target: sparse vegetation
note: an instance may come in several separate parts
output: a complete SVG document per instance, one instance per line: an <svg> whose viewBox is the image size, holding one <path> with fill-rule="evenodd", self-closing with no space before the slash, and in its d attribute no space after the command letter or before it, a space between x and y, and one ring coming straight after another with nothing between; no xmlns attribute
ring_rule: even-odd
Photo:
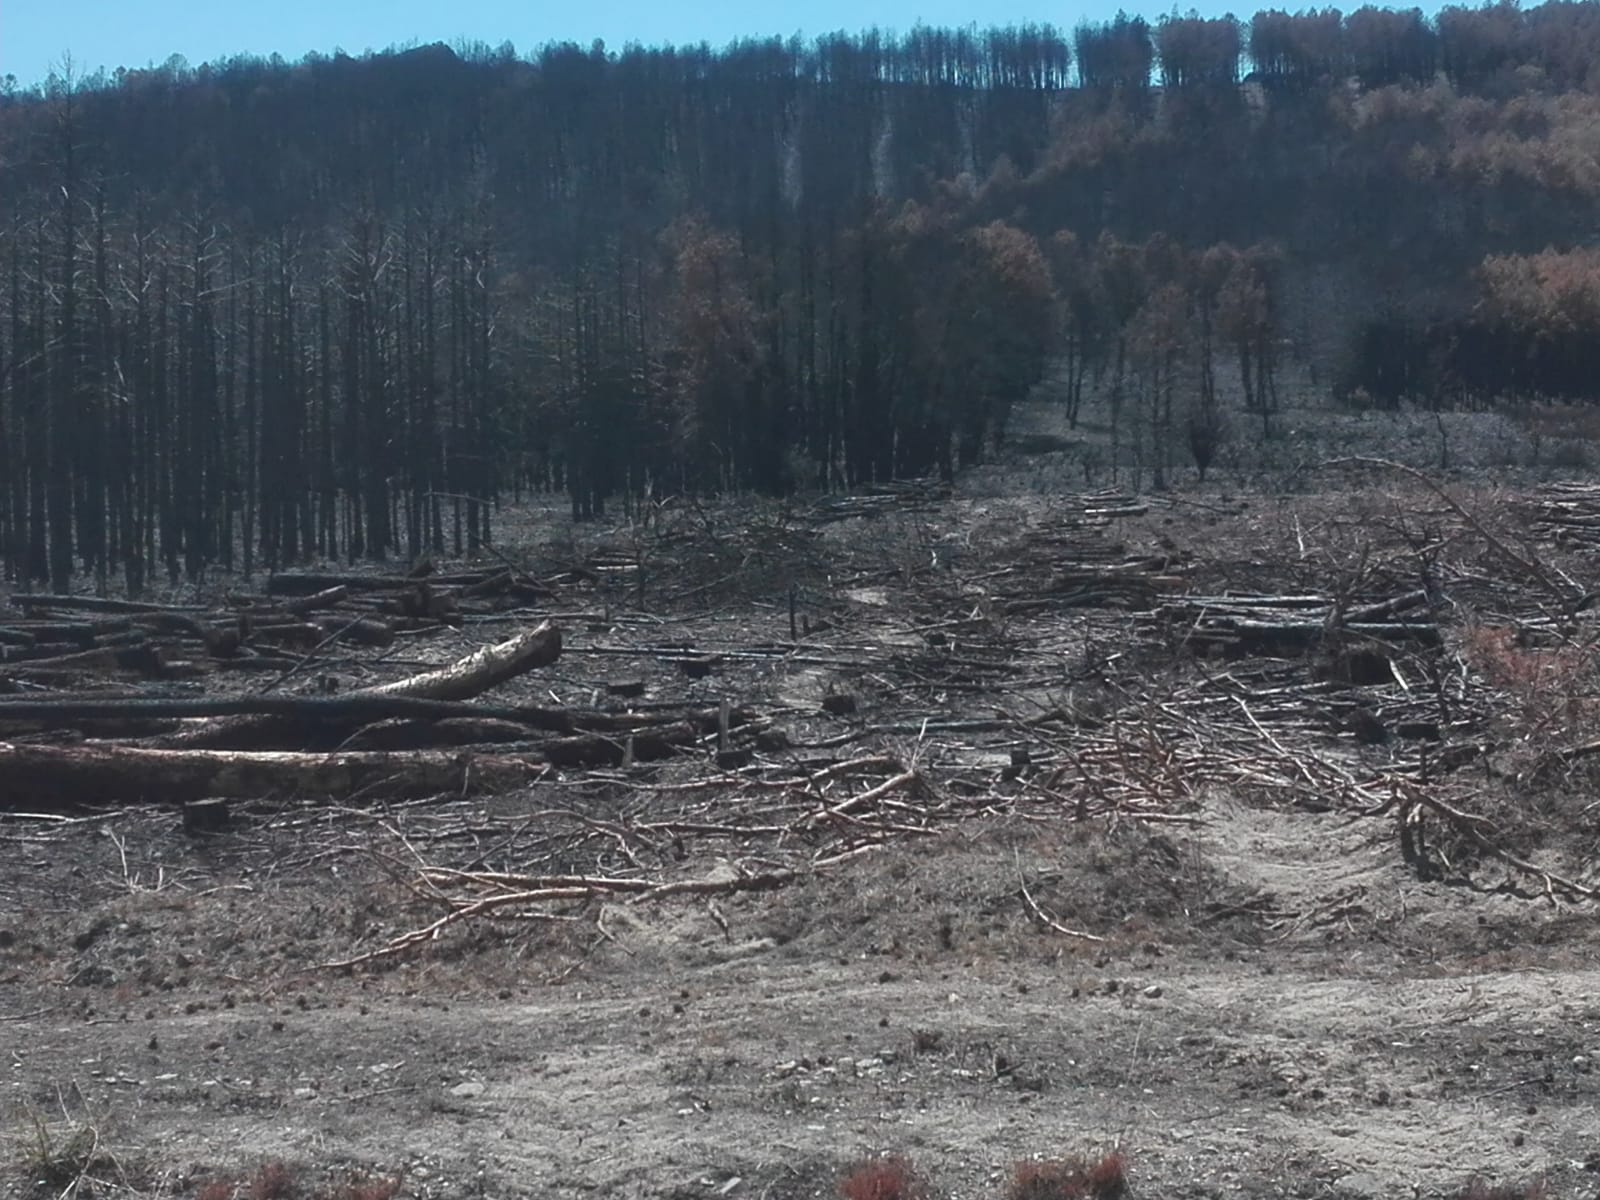
<svg viewBox="0 0 1600 1200"><path fill-rule="evenodd" d="M125 1164L105 1141L101 1121L87 1111L74 1111L61 1094L59 1119L52 1119L33 1105L22 1106L18 1122L24 1127L22 1139L22 1171L28 1187L39 1200L88 1200L109 1190L128 1189L139 1181L131 1178Z"/></svg>
<svg viewBox="0 0 1600 1200"><path fill-rule="evenodd" d="M839 1193L844 1200L929 1200L930 1193L926 1184L907 1156L888 1155L867 1160L849 1168L839 1184Z"/></svg>
<svg viewBox="0 0 1600 1200"><path fill-rule="evenodd" d="M1126 1162L1120 1150L1098 1157L1018 1162L1014 1168L1005 1200L1119 1200L1127 1194Z"/></svg>

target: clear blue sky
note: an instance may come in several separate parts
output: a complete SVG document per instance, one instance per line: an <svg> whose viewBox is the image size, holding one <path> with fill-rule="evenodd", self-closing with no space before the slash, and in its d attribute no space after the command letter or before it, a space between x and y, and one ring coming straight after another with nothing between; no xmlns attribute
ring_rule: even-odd
<svg viewBox="0 0 1600 1200"><path fill-rule="evenodd" d="M551 39L588 43L598 37L617 50L627 41L723 44L740 36L855 31L874 25L904 31L916 23L949 26L1047 22L1069 29L1082 19L1105 20L1120 8L1153 19L1172 8L1171 0L1077 0L1075 7L1024 0L787 0L761 5L729 0L455 0L0 0L0 77L13 74L23 87L38 83L70 53L77 74L162 63L175 53L195 64L240 52L296 58L311 50L327 53L339 48L350 54L412 42L479 40L494 46L510 39L522 54ZM1222 12L1225 4L1194 3L1205 16ZM1255 3L1238 6L1241 13L1254 12Z"/></svg>

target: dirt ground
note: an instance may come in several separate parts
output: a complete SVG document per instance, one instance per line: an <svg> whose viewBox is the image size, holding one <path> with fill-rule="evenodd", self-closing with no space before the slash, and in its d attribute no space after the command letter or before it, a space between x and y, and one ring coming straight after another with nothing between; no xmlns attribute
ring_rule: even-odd
<svg viewBox="0 0 1600 1200"><path fill-rule="evenodd" d="M1463 870L1424 880L1402 860L1393 821L1203 787L1180 809L1093 815L995 803L776 889L638 904L624 898L455 928L421 949L349 971L323 968L437 915L407 870L410 853L466 867L501 861L484 848L557 807L610 814L636 803L626 771L597 779L551 778L524 794L372 809L271 797L224 833L196 839L162 806L0 820L0 1192L9 1197L79 1194L188 1197L281 1160L302 1194L334 1194L338 1181L402 1178L402 1195L425 1197L832 1197L848 1164L885 1151L909 1155L944 1197L1000 1196L1019 1159L1123 1150L1134 1196L1363 1197L1455 1196L1473 1176L1497 1185L1542 1180L1552 1197L1600 1196L1600 932L1593 906L1545 895L1528 883ZM779 664L742 683L743 693L798 704L846 682L881 716L893 707L868 668L830 672ZM922 585L894 571L830 592L828 637L894 626L900 597ZM1588 822L1523 840L1522 850L1576 870L1593 860L1593 805ZM741 850L709 839L680 846L671 870L689 878L730 871ZM924 543L976 558L970 531L1011 516L946 511ZM1129 541L1202 543L1212 526L1190 517L1129 531ZM984 711L952 685L920 699L929 712ZM1000 738L968 740L960 771L1004 754ZM612 631L572 634L564 671ZM878 740L940 769L939 755L887 734ZM766 602L755 615L776 627L782 604ZM1032 614L1032 631L1063 617Z"/></svg>

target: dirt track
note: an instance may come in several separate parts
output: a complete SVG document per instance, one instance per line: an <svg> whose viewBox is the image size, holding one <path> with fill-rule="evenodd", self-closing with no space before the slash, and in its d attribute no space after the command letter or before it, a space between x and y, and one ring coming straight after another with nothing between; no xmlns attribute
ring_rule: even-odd
<svg viewBox="0 0 1600 1200"><path fill-rule="evenodd" d="M654 1196L733 1195L826 1196L848 1160L885 1149L908 1152L954 1196L990 1195L1018 1157L1124 1146L1139 1195L1444 1195L1474 1172L1495 1180L1545 1175L1557 1196L1593 1193L1600 1103L1600 981L1592 919L1404 878L1379 827L1329 815L1263 813L1221 804L1190 837L1058 836L1000 826L900 850L788 893L726 902L727 937L700 905L607 913L607 937L574 972L559 940L524 952L505 941L361 980L322 973L275 979L280 956L335 945L362 911L361 894L326 871L270 882L218 872L236 898L136 895L109 900L74 917L34 909L3 951L9 1100L54 1122L92 1123L141 1190L279 1158L317 1170L409 1171L410 1187L425 1195ZM1030 926L1014 898L1019 861L1058 916L1088 918L1105 902L1127 913L1111 943L1090 948ZM111 839L86 831L52 856L103 878L121 867ZM1276 929L1214 903L1270 895L1273 910L1312 914ZM250 940L200 959L229 939L228 923ZM7 844L7 878L27 852ZM155 817L127 839L160 836Z"/></svg>

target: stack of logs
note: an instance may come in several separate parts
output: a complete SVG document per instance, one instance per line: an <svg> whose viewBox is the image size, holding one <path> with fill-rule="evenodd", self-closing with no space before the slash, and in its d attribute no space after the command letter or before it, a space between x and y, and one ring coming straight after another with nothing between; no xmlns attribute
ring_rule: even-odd
<svg viewBox="0 0 1600 1200"><path fill-rule="evenodd" d="M1165 602L1146 619L1169 638L1192 650L1234 658L1246 656L1299 657L1318 650L1349 652L1365 648L1384 660L1401 650L1439 647L1443 637L1430 612L1428 592L1420 589L1373 601L1346 603L1320 595L1185 596Z"/></svg>
<svg viewBox="0 0 1600 1200"><path fill-rule="evenodd" d="M1591 550L1600 548L1600 486L1575 482L1547 483L1520 505L1533 529L1541 539L1558 546Z"/></svg>
<svg viewBox="0 0 1600 1200"><path fill-rule="evenodd" d="M1147 505L1116 492L1097 492L1061 503L1071 513L1029 532L1022 540L1016 560L1000 577L998 597L1002 611L1009 615L1064 608L1104 608L1143 612L1153 606L1161 596L1186 588L1187 562L1178 552L1149 555L1131 554L1125 544L1106 535L1113 520L1145 514Z"/></svg>

